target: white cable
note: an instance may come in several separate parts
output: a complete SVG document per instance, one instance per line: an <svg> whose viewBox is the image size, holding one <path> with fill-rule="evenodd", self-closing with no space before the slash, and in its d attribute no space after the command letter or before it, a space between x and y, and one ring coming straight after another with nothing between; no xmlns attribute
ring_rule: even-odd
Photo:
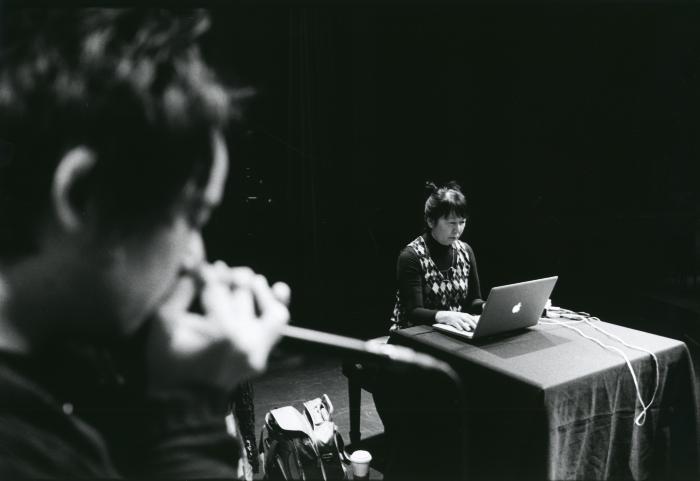
<svg viewBox="0 0 700 481"><path fill-rule="evenodd" d="M654 353L643 348L629 344L618 337L593 324L591 320L601 320L596 317L587 317L581 316L583 319L572 321L539 321L543 324L558 325L574 331L583 337L596 343L605 349L608 349L617 353L624 359L632 377L636 393L636 397L642 407L640 414L635 417L634 421L637 426L641 426L645 423L646 417L646 413L652 405L654 401L658 390L660 377L658 359ZM649 402L645 404L640 389L638 380L628 356L619 348L604 343L598 339L587 335L577 328L569 325L584 322L595 329L629 348L641 351L650 355L654 361L656 374L654 391Z"/></svg>
<svg viewBox="0 0 700 481"><path fill-rule="evenodd" d="M581 319L583 320L562 321L544 321L540 320L538 324L556 325L560 325L577 324L585 322L585 320Z"/></svg>
<svg viewBox="0 0 700 481"><path fill-rule="evenodd" d="M593 324L591 320L601 320L596 317L590 317L584 321L598 331L617 341L627 347L633 349L649 354L654 361L655 369L655 387L651 399L648 404L644 404L636 382L635 381L635 386L637 386L637 394L643 409L638 418L641 419L640 424L635 418L635 423L639 426L643 425L646 417L646 412L651 406L655 399L658 389L660 380L659 363L657 356L651 351L628 343L616 336ZM628 365L634 376L630 362L627 360Z"/></svg>

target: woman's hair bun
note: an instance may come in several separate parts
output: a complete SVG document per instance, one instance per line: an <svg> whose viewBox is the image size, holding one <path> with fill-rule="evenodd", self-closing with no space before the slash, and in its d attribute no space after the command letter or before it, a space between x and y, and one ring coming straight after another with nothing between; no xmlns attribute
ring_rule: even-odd
<svg viewBox="0 0 700 481"><path fill-rule="evenodd" d="M442 191L447 190L455 190L461 192L461 186L457 182L453 180L448 182L439 188L434 182L430 181L426 181L424 186L426 190L429 194L436 194Z"/></svg>
<svg viewBox="0 0 700 481"><path fill-rule="evenodd" d="M455 190L461 192L461 187L456 181L452 180L445 184L445 188Z"/></svg>

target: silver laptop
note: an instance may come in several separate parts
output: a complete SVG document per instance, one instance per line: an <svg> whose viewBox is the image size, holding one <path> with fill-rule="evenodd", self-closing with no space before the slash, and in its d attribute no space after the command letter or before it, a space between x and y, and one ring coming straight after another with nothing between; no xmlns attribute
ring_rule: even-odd
<svg viewBox="0 0 700 481"><path fill-rule="evenodd" d="M434 328L442 332L456 335L469 340L482 338L526 328L537 324L541 316L557 280L557 276L491 288L485 307L481 316L475 316L479 319L474 331L463 331L445 324L433 324Z"/></svg>

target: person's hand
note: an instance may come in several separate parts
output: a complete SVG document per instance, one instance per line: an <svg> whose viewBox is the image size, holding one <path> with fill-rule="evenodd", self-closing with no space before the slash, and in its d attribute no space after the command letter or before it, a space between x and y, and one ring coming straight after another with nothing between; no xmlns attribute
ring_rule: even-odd
<svg viewBox="0 0 700 481"><path fill-rule="evenodd" d="M281 329L289 320L289 312L286 306L289 301L290 289L285 283L276 283L271 288L264 277L245 267L231 268L219 261L212 265L204 263L180 278L172 293L158 309L148 348L149 388L156 391L204 385L229 390L242 381L265 370L269 353L281 336ZM190 308L198 295L202 313L191 312Z"/></svg>
<svg viewBox="0 0 700 481"><path fill-rule="evenodd" d="M449 325L457 329L465 331L473 331L477 322L474 316L463 312L453 311L437 311L435 318L435 322Z"/></svg>

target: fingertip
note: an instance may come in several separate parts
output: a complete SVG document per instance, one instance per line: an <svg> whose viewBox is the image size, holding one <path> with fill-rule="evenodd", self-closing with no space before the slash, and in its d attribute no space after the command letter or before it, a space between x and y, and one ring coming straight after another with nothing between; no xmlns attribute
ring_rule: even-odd
<svg viewBox="0 0 700 481"><path fill-rule="evenodd" d="M257 278L255 272L251 268L244 266L241 267L227 268L227 272L228 278L236 287L248 287L252 283L257 282L256 280Z"/></svg>
<svg viewBox="0 0 700 481"><path fill-rule="evenodd" d="M222 285L214 273L209 270L208 269L201 292L201 300L206 309L209 310L223 302L224 299L228 299L231 295L230 290Z"/></svg>
<svg viewBox="0 0 700 481"><path fill-rule="evenodd" d="M271 322L275 327L275 329L280 326L290 323L290 313L287 307L281 303L277 303L271 306L265 316L265 319Z"/></svg>
<svg viewBox="0 0 700 481"><path fill-rule="evenodd" d="M259 286L263 288L265 287L269 287L269 285L266 277L262 274L255 274L253 279Z"/></svg>
<svg viewBox="0 0 700 481"><path fill-rule="evenodd" d="M273 283L272 287L273 294L277 299L278 301L282 302L285 306L289 305L291 298L291 289L289 285L284 282L278 282Z"/></svg>
<svg viewBox="0 0 700 481"><path fill-rule="evenodd" d="M285 324L283 325L289 324L289 323L291 319L291 314L289 310L286 306L283 306L283 312L281 324Z"/></svg>
<svg viewBox="0 0 700 481"><path fill-rule="evenodd" d="M221 260L215 260L217 261L213 262L212 266L217 272L221 273L225 273L229 268L227 264Z"/></svg>

